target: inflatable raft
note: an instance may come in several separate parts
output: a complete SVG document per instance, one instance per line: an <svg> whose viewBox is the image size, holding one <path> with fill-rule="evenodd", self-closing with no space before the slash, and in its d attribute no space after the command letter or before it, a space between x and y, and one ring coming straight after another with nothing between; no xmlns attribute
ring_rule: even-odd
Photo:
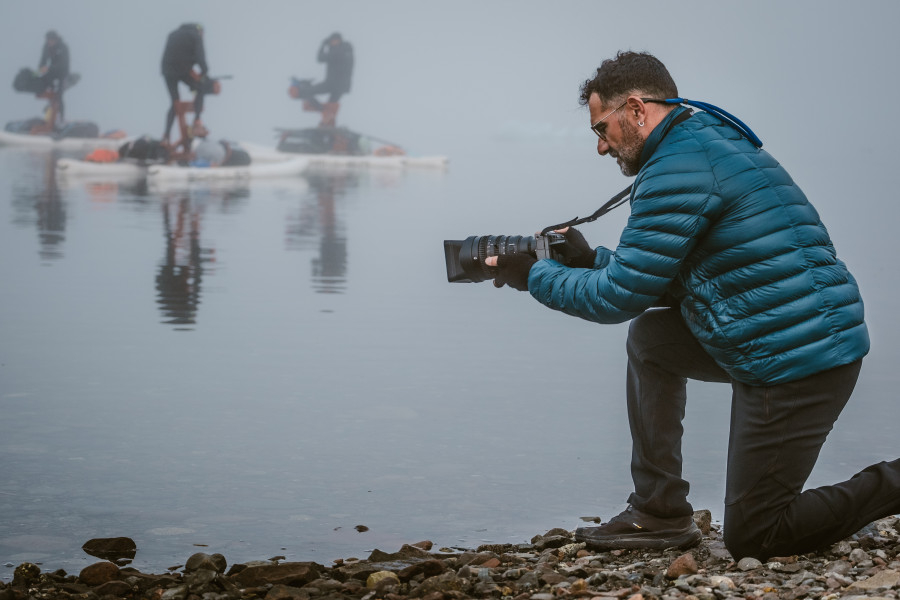
<svg viewBox="0 0 900 600"><path fill-rule="evenodd" d="M146 167L147 171L146 175L148 182L159 181L201 181L224 180L242 180L284 177L299 175L305 171L310 164L306 157L295 156L276 161L255 161L249 165L239 166L203 167L194 166L164 165L151 165Z"/></svg>
<svg viewBox="0 0 900 600"><path fill-rule="evenodd" d="M99 148L116 149L128 140L128 138L118 137L66 137L56 138L48 134L38 134L18 133L0 130L0 145L38 148L57 149L69 152L88 151Z"/></svg>
<svg viewBox="0 0 900 600"><path fill-rule="evenodd" d="M138 162L120 161L103 163L69 158L59 158L56 162L56 171L59 176L92 178L107 177L112 179L146 177L148 181L186 181L241 180L294 176L303 173L309 164L307 157L294 156L272 161L260 161L244 166L201 167L197 166L183 166L172 164L142 164Z"/></svg>
<svg viewBox="0 0 900 600"><path fill-rule="evenodd" d="M79 176L92 177L99 176L117 178L138 178L146 175L147 166L136 162L121 161L113 162L96 162L78 159L66 158L58 158L55 167L58 175L69 176Z"/></svg>

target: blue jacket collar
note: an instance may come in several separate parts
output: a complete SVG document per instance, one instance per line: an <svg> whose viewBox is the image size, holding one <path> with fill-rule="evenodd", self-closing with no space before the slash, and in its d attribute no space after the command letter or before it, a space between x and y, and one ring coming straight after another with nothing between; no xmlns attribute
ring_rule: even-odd
<svg viewBox="0 0 900 600"><path fill-rule="evenodd" d="M679 106L673 110L655 127L646 140L639 161L639 168L641 170L655 152L659 144L673 127L680 122L693 114L687 107Z"/></svg>

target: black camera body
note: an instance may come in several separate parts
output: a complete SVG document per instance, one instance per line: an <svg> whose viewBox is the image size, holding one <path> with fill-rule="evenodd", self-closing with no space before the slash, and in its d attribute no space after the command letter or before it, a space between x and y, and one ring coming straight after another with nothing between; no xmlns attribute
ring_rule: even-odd
<svg viewBox="0 0 900 600"><path fill-rule="evenodd" d="M543 235L527 236L516 235L512 236L501 235L471 236L463 240L444 240L444 247L448 281L465 283L480 282L494 278L497 273L497 267L489 267L484 264L485 259L492 256L510 255L522 253L530 254L538 260L548 258L553 259L565 264L565 258L555 247L566 244L565 235L551 231Z"/></svg>

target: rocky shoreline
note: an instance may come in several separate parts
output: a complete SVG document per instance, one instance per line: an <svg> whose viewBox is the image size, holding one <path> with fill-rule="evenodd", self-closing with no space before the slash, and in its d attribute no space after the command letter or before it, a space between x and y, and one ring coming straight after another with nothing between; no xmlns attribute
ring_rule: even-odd
<svg viewBox="0 0 900 600"><path fill-rule="evenodd" d="M825 550L804 555L774 558L765 563L747 558L735 562L723 545L720 527L710 522L709 511L698 511L694 517L704 534L701 544L689 550L595 552L574 541L572 532L557 528L534 537L529 544L484 545L470 550L435 548L427 541L406 545L392 553L375 550L366 559L343 558L328 567L314 562L285 562L283 557L229 565L222 554L197 553L164 574L147 574L124 565L134 556L134 542L128 538L111 538L88 541L85 551L108 559L88 565L77 576L60 570L44 574L36 564L24 563L15 568L13 582L0 584L0 600L76 599L81 600L236 600L243 599L288 600L324 599L385 600L461 600L471 598L496 598L506 600L553 600L561 598L708 600L731 598L771 600L775 599L900 598L900 518L884 518Z"/></svg>

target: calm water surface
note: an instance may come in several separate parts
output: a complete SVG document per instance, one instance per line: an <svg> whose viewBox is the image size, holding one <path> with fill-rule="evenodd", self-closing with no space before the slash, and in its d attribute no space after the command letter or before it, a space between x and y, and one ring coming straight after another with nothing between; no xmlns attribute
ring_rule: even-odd
<svg viewBox="0 0 900 600"><path fill-rule="evenodd" d="M622 399L625 325L600 327L545 310L524 294L489 286L446 283L441 240L477 234L528 234L548 223L588 213L627 182L621 177L603 184L600 195L584 197L596 182L594 157L580 148L572 155L499 145L452 161L448 171L334 172L235 187L214 184L159 190L137 181L60 180L54 177L52 153L0 148L0 539L0 578L10 580L13 566L27 560L74 573L95 560L79 548L92 537L129 536L139 545L134 567L157 571L182 563L194 551L222 552L232 563L275 556L322 562L427 539L445 547L524 541L553 527L575 528L581 516L609 516L622 509L629 490L629 440ZM853 407L841 420L810 483L820 484L847 477L866 464L896 455L895 354L867 361ZM692 384L684 452L694 505L721 517L730 391L724 386ZM584 230L591 241L613 246L626 214L622 212ZM874 300L874 320L891 324L887 301ZM862 282L877 274L854 269Z"/></svg>

